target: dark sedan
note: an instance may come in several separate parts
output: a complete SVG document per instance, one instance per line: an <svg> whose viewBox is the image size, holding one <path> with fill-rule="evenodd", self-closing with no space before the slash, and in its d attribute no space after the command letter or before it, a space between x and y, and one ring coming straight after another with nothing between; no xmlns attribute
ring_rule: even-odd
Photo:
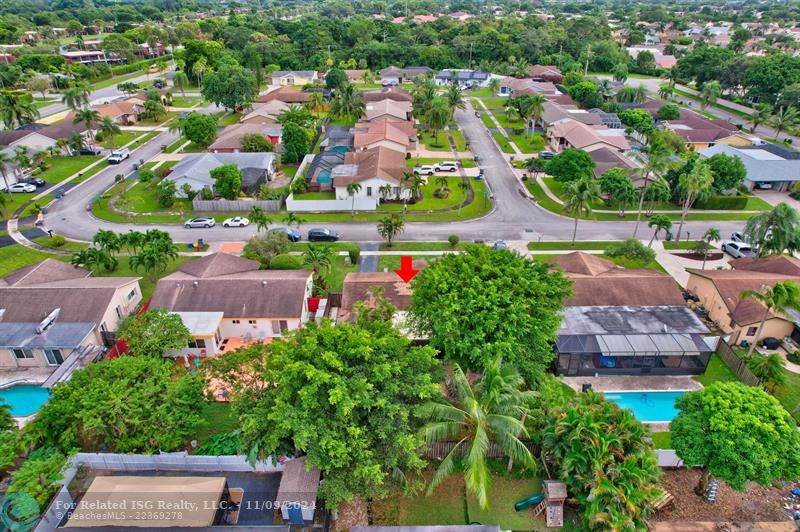
<svg viewBox="0 0 800 532"><path fill-rule="evenodd" d="M338 240L339 236L337 232L329 229L315 228L308 231L308 240L311 242L334 242Z"/></svg>

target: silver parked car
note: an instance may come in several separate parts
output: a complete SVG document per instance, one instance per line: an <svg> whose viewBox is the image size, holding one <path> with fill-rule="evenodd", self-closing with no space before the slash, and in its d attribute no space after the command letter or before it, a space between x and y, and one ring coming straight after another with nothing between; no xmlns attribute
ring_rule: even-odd
<svg viewBox="0 0 800 532"><path fill-rule="evenodd" d="M214 218L205 216L203 217L197 217L186 221L184 225L185 228L208 228L213 227L216 223Z"/></svg>
<svg viewBox="0 0 800 532"><path fill-rule="evenodd" d="M731 257L736 258L751 257L756 256L749 244L742 242L732 242L727 242L722 245L722 250L724 253L728 253Z"/></svg>

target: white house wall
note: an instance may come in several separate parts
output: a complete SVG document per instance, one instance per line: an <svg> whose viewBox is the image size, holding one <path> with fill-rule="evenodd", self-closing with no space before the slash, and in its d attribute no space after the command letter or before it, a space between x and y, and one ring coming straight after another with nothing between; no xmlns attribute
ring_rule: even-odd
<svg viewBox="0 0 800 532"><path fill-rule="evenodd" d="M307 212L330 211L349 211L353 206L352 198L328 200L295 200L291 194L286 200L286 207L288 211ZM378 197L377 195L373 198L355 198L355 210L376 210Z"/></svg>

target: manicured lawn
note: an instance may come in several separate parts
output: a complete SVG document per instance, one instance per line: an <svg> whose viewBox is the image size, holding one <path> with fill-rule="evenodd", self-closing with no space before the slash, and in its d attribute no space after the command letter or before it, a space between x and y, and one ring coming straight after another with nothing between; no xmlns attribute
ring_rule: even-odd
<svg viewBox="0 0 800 532"><path fill-rule="evenodd" d="M713 354L705 371L702 375L697 375L692 377L695 381L699 382L704 386L708 386L716 382L738 382L739 380L736 375L732 372L721 358L717 354Z"/></svg>
<svg viewBox="0 0 800 532"><path fill-rule="evenodd" d="M434 151L452 151L445 131L441 130L437 132L437 135L434 139L432 131L421 129L419 132L419 138L421 143L424 144L427 149Z"/></svg>
<svg viewBox="0 0 800 532"><path fill-rule="evenodd" d="M19 244L13 244L8 246L0 247L0 277L4 277L10 273L16 270L39 262L48 258L52 258L58 260L66 261L70 257L42 252L28 248Z"/></svg>
<svg viewBox="0 0 800 532"><path fill-rule="evenodd" d="M32 240L35 243L43 246L65 251L74 252L79 251L87 247L87 244L67 240L65 244L59 247L53 243L53 238L43 235L44 236L37 237Z"/></svg>
<svg viewBox="0 0 800 532"><path fill-rule="evenodd" d="M111 139L105 139L102 143L102 147L109 149L114 148L118 148L126 145L132 141L140 135L141 135L141 132L131 131L122 131L113 137L113 147L112 144Z"/></svg>
<svg viewBox="0 0 800 532"><path fill-rule="evenodd" d="M509 134L511 140L523 153L532 154L542 151L545 147L545 140L541 133L537 133L531 135L523 133L519 134Z"/></svg>
<svg viewBox="0 0 800 532"><path fill-rule="evenodd" d="M603 254L598 256L625 268L634 269L650 269L666 273L662 266L655 260L649 262L645 262L624 257L614 257Z"/></svg>
<svg viewBox="0 0 800 532"><path fill-rule="evenodd" d="M344 251L348 251L352 249L359 249L358 244L353 242L342 242L338 242L319 244L320 243L299 242L289 243L289 248L290 252L301 252L306 250L310 244L316 246L323 245L329 247L335 252Z"/></svg>
<svg viewBox="0 0 800 532"><path fill-rule="evenodd" d="M166 153L172 153L176 151L179 147L188 141L188 139L184 137L181 137L176 140L167 146L167 148L163 151Z"/></svg>
<svg viewBox="0 0 800 532"><path fill-rule="evenodd" d="M462 152L467 150L466 141L461 131L457 129L450 128L450 133L452 137L457 151Z"/></svg>
<svg viewBox="0 0 800 532"><path fill-rule="evenodd" d="M42 100L37 98L33 103L36 108L37 109L41 109L43 108L59 102L59 100L57 99L48 99Z"/></svg>
<svg viewBox="0 0 800 532"><path fill-rule="evenodd" d="M294 194L293 198L300 201L309 200L335 200L336 196L334 192L307 192L300 194Z"/></svg>
<svg viewBox="0 0 800 532"><path fill-rule="evenodd" d="M181 150L182 153L200 153L205 151L207 147L191 141L188 145Z"/></svg>
<svg viewBox="0 0 800 532"><path fill-rule="evenodd" d="M437 198L434 193L439 189L438 176L429 176L426 184L421 187L422 200L413 204L409 203L407 209L409 211L437 210L457 207L461 203L465 201L467 193L459 188L461 177L456 175L452 175L447 176L447 187L450 191L448 196L444 198ZM380 206L380 210L397 211L403 211L404 207L403 203L385 203ZM473 179L469 182L474 191Z"/></svg>
<svg viewBox="0 0 800 532"><path fill-rule="evenodd" d="M508 99L503 97L486 97L480 99L489 110L504 110ZM478 109L480 106L478 103L477 105Z"/></svg>
<svg viewBox="0 0 800 532"><path fill-rule="evenodd" d="M463 249L463 242L459 242L454 248L447 242L399 242L395 241L390 248L387 243L381 243L379 249L382 251L455 251Z"/></svg>
<svg viewBox="0 0 800 532"><path fill-rule="evenodd" d="M91 155L80 155L76 156L58 156L48 159L49 169L35 176L49 183L56 183L62 181L72 175L81 171L91 164L99 160L99 158Z"/></svg>
<svg viewBox="0 0 800 532"><path fill-rule="evenodd" d="M749 196L746 206L743 210L771 210L773 206L761 198L756 196Z"/></svg>
<svg viewBox="0 0 800 532"><path fill-rule="evenodd" d="M155 288L157 281L152 279L150 275L141 270L137 272L130 268L128 256L117 256L118 264L117 270L110 272L102 272L100 277L141 277L139 282L142 292L142 299L145 301L150 298ZM163 277L175 272L185 262L197 259L198 257L180 255L177 259L170 262L165 271L158 274L158 278Z"/></svg>
<svg viewBox="0 0 800 532"><path fill-rule="evenodd" d="M397 255L380 255L378 261L378 271L382 272L385 268L388 271L393 271L399 269L401 266L401 256ZM415 256L412 252L411 256L413 261L421 260L429 263L430 262L437 260L438 256Z"/></svg>
<svg viewBox="0 0 800 532"><path fill-rule="evenodd" d="M514 511L514 504L519 501L532 495L542 492L542 481L537 478L530 478L516 479L494 474L488 496L490 503L489 509L481 509L475 497L467 495L468 522L479 522L485 525L498 525L501 530L543 530L545 526L544 514L534 517L532 507L520 512Z"/></svg>
<svg viewBox="0 0 800 532"><path fill-rule="evenodd" d="M132 212L141 213L166 211L177 212L182 209L185 212L192 211L192 202L184 198L177 198L175 203L172 207L166 208L160 206L158 202L156 180L146 183L137 183L127 191L127 197L130 201L130 208Z"/></svg>
<svg viewBox="0 0 800 532"><path fill-rule="evenodd" d="M178 117L180 113L177 111L169 111L164 113L156 119L151 118L139 121L136 125L141 127L154 126L152 127L159 126Z"/></svg>
<svg viewBox="0 0 800 532"><path fill-rule="evenodd" d="M671 438L671 432L653 432L653 439L654 445L656 449L672 449Z"/></svg>
<svg viewBox="0 0 800 532"><path fill-rule="evenodd" d="M396 526L400 525L409 526L463 525L468 523L464 481L462 476L457 473L446 478L430 496L426 496L424 489L412 495L404 495L399 488L393 488L387 497L372 503L372 513L373 525ZM425 474L426 480L432 477L433 472L429 469Z"/></svg>
<svg viewBox="0 0 800 532"><path fill-rule="evenodd" d="M529 242L527 246L529 250L603 250L611 244L616 243L616 241L576 241L573 246L572 243L567 241L545 241L541 242Z"/></svg>
<svg viewBox="0 0 800 532"><path fill-rule="evenodd" d="M491 134L497 143L500 148L502 152L509 154L515 153L514 149L506 138L502 133L499 132Z"/></svg>
<svg viewBox="0 0 800 532"><path fill-rule="evenodd" d="M219 126L228 126L239 123L239 120L241 116L239 113L227 113L219 118L218 123Z"/></svg>
<svg viewBox="0 0 800 532"><path fill-rule="evenodd" d="M413 168L419 165L431 165L447 161L451 161L454 159L443 158L423 157L417 158L413 157L406 160L406 166L409 168ZM459 159L458 162L463 168L476 168L477 166L474 160L470 159Z"/></svg>
<svg viewBox="0 0 800 532"><path fill-rule="evenodd" d="M334 126L345 126L350 127L354 126L357 121L357 117L341 117L334 119L330 119L329 125Z"/></svg>
<svg viewBox="0 0 800 532"><path fill-rule="evenodd" d="M494 95L491 89L487 87L484 88L471 90L467 92L467 95L471 97L476 97L481 98L490 97L494 96Z"/></svg>
<svg viewBox="0 0 800 532"><path fill-rule="evenodd" d="M96 82L91 84L91 89L94 91L121 83L127 81L145 74L145 71L138 71L130 73L124 75L110 78L106 80Z"/></svg>
<svg viewBox="0 0 800 532"><path fill-rule="evenodd" d="M491 113L488 113L484 112L480 114L480 118L481 120L487 128L491 129L495 129L498 127L496 123L492 120L492 117Z"/></svg>
<svg viewBox="0 0 800 532"><path fill-rule="evenodd" d="M186 108L190 108L198 104L202 104L202 97L198 96L174 96L172 103L172 107Z"/></svg>
<svg viewBox="0 0 800 532"><path fill-rule="evenodd" d="M789 412L795 409L800 403L800 374L794 373L784 369L784 373L786 377L786 384L775 389L773 394ZM795 416L796 420L800 421L800 411Z"/></svg>
<svg viewBox="0 0 800 532"><path fill-rule="evenodd" d="M501 127L508 128L516 130L523 130L525 126L524 122L517 117L509 114L505 112L495 112L494 117L499 123Z"/></svg>
<svg viewBox="0 0 800 532"><path fill-rule="evenodd" d="M298 169L298 164L282 164L280 168L280 172L287 176L291 178L295 176Z"/></svg>

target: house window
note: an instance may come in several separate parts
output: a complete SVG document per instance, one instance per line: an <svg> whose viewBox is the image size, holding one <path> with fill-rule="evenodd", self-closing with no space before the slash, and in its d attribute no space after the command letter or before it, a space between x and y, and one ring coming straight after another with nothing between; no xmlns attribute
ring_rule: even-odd
<svg viewBox="0 0 800 532"><path fill-rule="evenodd" d="M251 325L256 325L257 323L257 321L252 319L247 322Z"/></svg>
<svg viewBox="0 0 800 532"><path fill-rule="evenodd" d="M127 295L127 301L129 302L134 299L134 298L136 295L136 288L133 288Z"/></svg>
<svg viewBox="0 0 800 532"><path fill-rule="evenodd" d="M288 324L287 320L280 320L279 323L279 325L281 333L284 333L288 331Z"/></svg>
<svg viewBox="0 0 800 532"><path fill-rule="evenodd" d="M45 349L44 354L47 361L48 365L59 365L63 362L63 358L60 349Z"/></svg>
<svg viewBox="0 0 800 532"><path fill-rule="evenodd" d="M231 323L236 324L240 324L240 320L236 319L235 319L231 321L233 322Z"/></svg>
<svg viewBox="0 0 800 532"><path fill-rule="evenodd" d="M367 187L366 190L366 194L368 197L372 197L372 187Z"/></svg>
<svg viewBox="0 0 800 532"><path fill-rule="evenodd" d="M759 327L751 326L753 327L749 327L747 330L746 336L751 337L756 335L758 328Z"/></svg>
<svg viewBox="0 0 800 532"><path fill-rule="evenodd" d="M400 195L400 187L393 187L392 189L394 197L399 197Z"/></svg>
<svg viewBox="0 0 800 532"><path fill-rule="evenodd" d="M118 318L121 319L123 318L123 314L121 309L120 306L116 306L115 308L115 312Z"/></svg>
<svg viewBox="0 0 800 532"><path fill-rule="evenodd" d="M14 356L18 359L34 359L33 351L29 349L13 349Z"/></svg>
<svg viewBox="0 0 800 532"><path fill-rule="evenodd" d="M100 325L100 329L102 332L106 332L107 331L107 327L104 321Z"/></svg>
<svg viewBox="0 0 800 532"><path fill-rule="evenodd" d="M188 343L188 347L194 349L203 349L206 347L206 343L204 339L197 338L194 338Z"/></svg>
<svg viewBox="0 0 800 532"><path fill-rule="evenodd" d="M275 320L271 321L273 334L278 335L281 333L281 330L279 321Z"/></svg>

